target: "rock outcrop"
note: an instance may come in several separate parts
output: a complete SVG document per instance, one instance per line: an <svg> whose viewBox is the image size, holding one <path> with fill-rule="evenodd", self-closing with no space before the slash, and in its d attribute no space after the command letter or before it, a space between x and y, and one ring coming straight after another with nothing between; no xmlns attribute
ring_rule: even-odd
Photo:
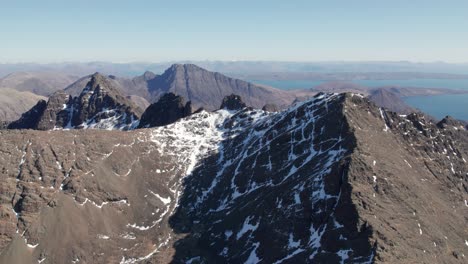
<svg viewBox="0 0 468 264"><path fill-rule="evenodd" d="M139 128L155 127L167 125L175 122L180 119L188 116L192 114L191 102L185 102L185 99L172 93L167 93L160 98L159 101L149 106L145 111L142 116L139 124Z"/></svg>
<svg viewBox="0 0 468 264"><path fill-rule="evenodd" d="M266 104L266 105L262 107L263 112L264 111L271 112L279 112L280 110L278 106L274 104Z"/></svg>
<svg viewBox="0 0 468 264"><path fill-rule="evenodd" d="M241 96L233 94L232 94L223 98L222 105L221 103L220 109L233 110L240 110L248 106L242 101L242 100Z"/></svg>

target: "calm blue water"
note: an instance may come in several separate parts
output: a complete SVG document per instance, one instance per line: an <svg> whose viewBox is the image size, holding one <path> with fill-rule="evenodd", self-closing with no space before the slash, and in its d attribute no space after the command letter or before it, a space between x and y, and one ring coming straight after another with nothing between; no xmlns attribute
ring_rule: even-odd
<svg viewBox="0 0 468 264"><path fill-rule="evenodd" d="M427 96L420 96L404 98L404 101L413 107L420 109L420 110L440 119L448 115L458 119L468 120L468 94L464 94L460 95L449 95ZM353 81L351 82L370 87L375 87L393 85L415 87L436 88L459 89L468 90L468 79L413 79L409 80L361 80ZM310 88L329 81L290 80L282 81L270 80L251 80L251 82L261 84L267 85L281 89L287 90L296 89L305 89Z"/></svg>
<svg viewBox="0 0 468 264"><path fill-rule="evenodd" d="M419 109L426 113L431 115L438 119L441 119L447 115L449 115L455 118L464 120L468 120L468 94L461 95L448 95L426 96L422 96L408 97L403 99L407 104Z"/></svg>

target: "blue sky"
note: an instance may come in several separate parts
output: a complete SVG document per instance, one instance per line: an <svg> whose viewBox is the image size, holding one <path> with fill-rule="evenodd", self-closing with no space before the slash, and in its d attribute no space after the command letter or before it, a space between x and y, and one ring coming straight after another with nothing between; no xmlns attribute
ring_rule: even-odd
<svg viewBox="0 0 468 264"><path fill-rule="evenodd" d="M220 1L203 0L195 1L134 1L104 0L56 1L48 0L14 1L0 0L0 63L15 62L107 61L120 62L142 61L151 62L174 60L267 60L290 61L351 61L390 60L468 62L468 1L414 0L398 1L358 0L296 1L254 0Z"/></svg>

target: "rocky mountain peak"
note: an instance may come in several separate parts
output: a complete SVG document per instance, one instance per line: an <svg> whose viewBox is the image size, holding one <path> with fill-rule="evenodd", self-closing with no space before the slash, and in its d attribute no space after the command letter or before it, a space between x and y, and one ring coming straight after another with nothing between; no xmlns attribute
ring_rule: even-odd
<svg viewBox="0 0 468 264"><path fill-rule="evenodd" d="M437 127L442 128L453 127L457 129L462 128L462 129L465 128L464 124L450 116L447 116L445 117L437 123Z"/></svg>
<svg viewBox="0 0 468 264"><path fill-rule="evenodd" d="M127 130L135 127L141 114L141 110L122 94L118 88L114 86L110 79L98 73L94 73L89 81L86 85L78 97L69 96L65 91L59 91L50 96L45 108L41 104L36 106L27 114L28 118L19 120L10 124L9 128L28 128L42 130L82 128L123 129Z"/></svg>
<svg viewBox="0 0 468 264"><path fill-rule="evenodd" d="M143 75L143 78L148 81L149 80L154 79L157 75L154 73L150 71L145 71Z"/></svg>
<svg viewBox="0 0 468 264"><path fill-rule="evenodd" d="M176 95L172 93L167 93L162 96L156 103L152 104L146 109L141 118L139 126L140 128L151 127L155 127L162 126L173 123L178 120L182 118L186 117L192 114L191 102L186 102L184 97Z"/></svg>
<svg viewBox="0 0 468 264"><path fill-rule="evenodd" d="M220 109L235 110L240 110L246 107L246 105L242 100L241 96L233 94L232 94L223 98L222 105L221 103Z"/></svg>
<svg viewBox="0 0 468 264"><path fill-rule="evenodd" d="M402 100L398 94L392 92L391 88L380 88L372 91L369 96L369 99L379 106L384 107L392 111L404 114L408 114L417 111L408 105Z"/></svg>
<svg viewBox="0 0 468 264"><path fill-rule="evenodd" d="M90 94L88 93L95 94L93 93L103 94L110 93L114 95L123 96L121 91L110 81L111 78L103 75L98 72L97 72L92 75L90 80L82 91L81 94L86 93Z"/></svg>
<svg viewBox="0 0 468 264"><path fill-rule="evenodd" d="M148 92L151 98L149 101L155 102L164 94L170 92L184 97L191 101L194 108L202 107L208 110L212 111L219 108L219 104L226 95L235 94L242 96L246 104L259 109L268 103L273 103L283 108L294 100L295 95L289 92L263 86L253 84L242 80L229 77L217 72L212 72L192 64L174 64L161 75L157 76L148 82Z"/></svg>

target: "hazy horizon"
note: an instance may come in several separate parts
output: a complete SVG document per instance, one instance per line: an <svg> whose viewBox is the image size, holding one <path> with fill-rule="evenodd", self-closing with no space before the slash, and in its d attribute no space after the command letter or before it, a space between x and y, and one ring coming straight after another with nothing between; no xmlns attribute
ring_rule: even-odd
<svg viewBox="0 0 468 264"><path fill-rule="evenodd" d="M316 62L397 61L467 63L468 53L468 35L466 31L468 24L468 2L459 0L451 1L406 1L378 2L366 0L348 2L338 1L317 2L307 1L296 1L292 4L281 1L248 1L224 2L209 0L193 2L175 3L164 1L69 1L47 0L39 1L3 2L0 26L2 35L0 63L37 63L106 61L127 63L136 62L197 61L201 60L218 61L283 61Z"/></svg>

